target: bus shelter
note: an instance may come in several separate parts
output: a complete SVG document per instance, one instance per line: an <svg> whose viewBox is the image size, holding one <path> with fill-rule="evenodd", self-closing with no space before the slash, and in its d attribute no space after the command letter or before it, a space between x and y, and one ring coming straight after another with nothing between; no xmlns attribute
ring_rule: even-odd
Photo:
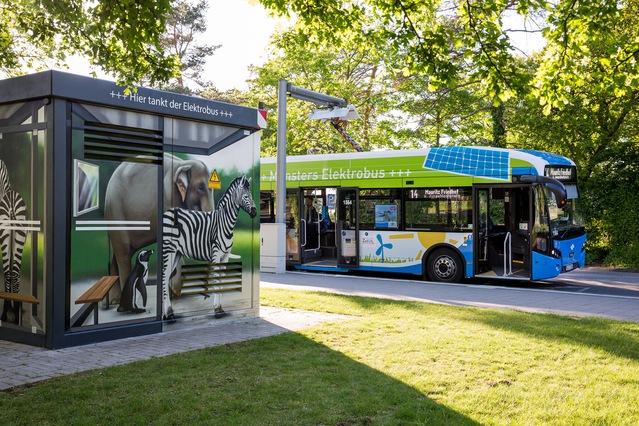
<svg viewBox="0 0 639 426"><path fill-rule="evenodd" d="M226 321L241 317L259 315L259 221L254 200L259 200L260 129L266 127L266 111L145 88L130 92L114 83L57 71L49 71L0 81L0 244L2 251L4 286L0 286L0 339L53 348L59 348Z"/></svg>

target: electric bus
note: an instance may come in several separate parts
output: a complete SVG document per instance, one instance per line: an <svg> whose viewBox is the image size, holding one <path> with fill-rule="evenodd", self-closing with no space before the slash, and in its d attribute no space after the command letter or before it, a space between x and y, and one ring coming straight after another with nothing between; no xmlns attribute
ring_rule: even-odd
<svg viewBox="0 0 639 426"><path fill-rule="evenodd" d="M575 163L568 158L545 152L466 146L410 150L292 156L286 158L286 265L292 269L341 272L352 270L379 271L421 275L423 279L444 282L458 282L465 277L487 277L503 279L532 280L551 278L584 265L586 236ZM275 223L276 158L262 158L261 163L261 223Z"/></svg>

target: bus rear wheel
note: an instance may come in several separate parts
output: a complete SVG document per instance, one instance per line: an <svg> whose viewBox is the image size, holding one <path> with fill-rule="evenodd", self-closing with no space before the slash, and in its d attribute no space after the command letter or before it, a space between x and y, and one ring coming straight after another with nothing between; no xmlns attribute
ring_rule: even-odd
<svg viewBox="0 0 639 426"><path fill-rule="evenodd" d="M461 280L463 273L463 265L458 255L452 251L444 248L442 248L434 251L427 261L427 272L431 280L439 282L458 282Z"/></svg>

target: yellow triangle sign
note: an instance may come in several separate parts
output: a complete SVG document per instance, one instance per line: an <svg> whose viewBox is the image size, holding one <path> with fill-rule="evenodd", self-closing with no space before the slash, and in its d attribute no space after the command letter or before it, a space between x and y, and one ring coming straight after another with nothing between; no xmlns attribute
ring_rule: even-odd
<svg viewBox="0 0 639 426"><path fill-rule="evenodd" d="M209 188L214 189L221 189L221 183L218 175L216 170L215 168L209 180L208 184Z"/></svg>

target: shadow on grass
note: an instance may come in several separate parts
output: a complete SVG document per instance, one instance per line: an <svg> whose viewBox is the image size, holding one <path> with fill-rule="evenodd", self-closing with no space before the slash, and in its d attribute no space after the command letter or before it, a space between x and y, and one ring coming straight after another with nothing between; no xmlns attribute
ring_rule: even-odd
<svg viewBox="0 0 639 426"><path fill-rule="evenodd" d="M475 421L428 398L414 388L299 334L287 333L276 336L200 350L56 379L30 386L24 386L0 393L1 419L10 424L146 424L305 425L398 425L421 424L454 425L478 425Z"/></svg>

